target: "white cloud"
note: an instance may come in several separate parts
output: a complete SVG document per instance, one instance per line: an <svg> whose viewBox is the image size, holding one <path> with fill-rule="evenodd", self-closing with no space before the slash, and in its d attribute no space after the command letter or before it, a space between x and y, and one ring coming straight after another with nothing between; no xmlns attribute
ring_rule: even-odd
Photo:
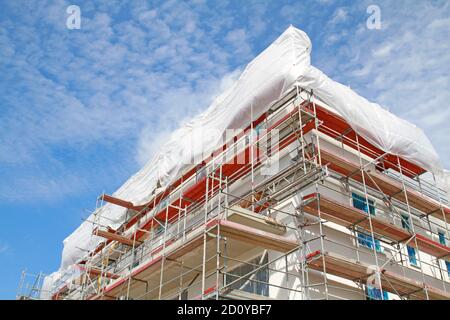
<svg viewBox="0 0 450 320"><path fill-rule="evenodd" d="M133 2L130 6L130 19L117 22L112 17L116 10L113 4L98 4L103 10L88 4L82 5L82 30L69 32L59 20L65 21L66 2L36 3L28 16L23 14L22 7L8 2L8 10L22 16L23 20L8 18L0 25L2 100L4 107L1 115L0 140L0 163L16 171L0 188L4 192L0 197L6 200L29 199L35 189L35 198L53 198L54 194L70 194L70 185L75 193L86 187L84 179L76 180L69 163L62 165L52 153L53 147L78 151L96 145L102 146L115 145L129 152L129 143L135 150L131 153L139 166L155 150L142 141L151 139L151 132L170 132L182 122L204 109L230 76L230 61L242 61L252 52L244 29L229 28L229 46L223 47L220 26L230 24L230 13L208 13L208 19L200 19L198 11L208 12L208 3L188 3L168 1L156 9L145 2ZM58 171L52 170L44 161L58 162ZM35 167L34 176L28 177L25 173L29 167ZM262 30L261 22L255 21L252 28ZM12 193L11 184L16 189L24 189L22 193ZM58 179L51 180L52 174L58 174ZM47 28L48 32L39 32L40 28Z"/></svg>
<svg viewBox="0 0 450 320"><path fill-rule="evenodd" d="M345 7L341 7L337 9L336 9L330 21L328 22L332 25L335 25L339 23L344 22L348 19L349 14L348 13L348 9L344 8Z"/></svg>
<svg viewBox="0 0 450 320"><path fill-rule="evenodd" d="M372 69L372 65L369 63L367 63L367 64L358 69L355 69L352 71L352 75L358 77L363 77L367 76L371 73Z"/></svg>
<svg viewBox="0 0 450 320"><path fill-rule="evenodd" d="M246 30L242 28L240 28L228 32L226 36L225 35L225 40L232 46L235 52L236 53L243 56L248 56L251 52L251 48L248 43L247 40L248 36Z"/></svg>
<svg viewBox="0 0 450 320"><path fill-rule="evenodd" d="M395 46L391 43L387 43L382 46L379 47L374 50L373 51L373 56L376 58L380 58L388 56L391 52L394 47Z"/></svg>
<svg viewBox="0 0 450 320"><path fill-rule="evenodd" d="M439 153L446 167L450 167L450 148L447 140L450 135L450 126L446 125L450 118L448 104L450 100L450 53L450 42L443 39L448 39L448 17L450 13L450 4L446 3L439 8L423 2L414 2L407 6L396 2L380 1L383 30L369 30L363 27L357 33L351 33L342 41L349 50L336 49L336 55L327 66L328 72L338 81L348 83L362 95L381 104L389 107L391 111L424 129ZM358 12L368 5L368 1L353 9ZM420 20L412 13L420 13ZM365 21L361 19L361 26Z"/></svg>
<svg viewBox="0 0 450 320"><path fill-rule="evenodd" d="M113 146L127 154L133 164L118 169L111 165L106 170L122 170L116 174L122 178L147 160L157 149L158 143L181 123L206 108L216 94L233 81L231 70L251 60L255 43L261 49L260 38L268 45L289 22L308 31L314 44L313 61L342 84L349 84L361 94L390 107L395 113L416 123L428 133L449 167L450 151L444 138L450 134L444 120L449 99L449 42L444 40L449 22L449 3L437 7L421 3L413 3L409 6L380 1L383 30L367 30L365 23L367 2L350 7L340 7L333 11L330 19L337 27L327 24L324 8L328 8L332 1L321 1L313 5L297 2L281 7L256 1L244 6L242 20L238 19L226 3L166 1L156 8L145 1L132 2L126 19L116 19L125 4L112 4L108 1L82 4L82 31L70 33L65 27L65 9L67 1L36 2L24 21L7 18L0 24L0 66L2 73L0 89L2 105L0 136L0 165L7 171L17 170L15 176L0 186L1 199L18 197L8 190L8 184L22 190L30 197L34 188L41 197L57 194L69 195L89 187L89 177L77 179L78 170L51 153L53 149L83 150L92 147ZM16 14L23 12L22 7L14 8L16 2L9 2L5 5ZM421 12L421 20L410 13ZM60 179L51 179L56 172Z"/></svg>
<svg viewBox="0 0 450 320"><path fill-rule="evenodd" d="M450 17L445 17L447 18L442 18L433 20L432 22L428 24L427 28L431 29L435 29L432 31L437 31L437 29L440 29L447 32L447 34L450 28Z"/></svg>
<svg viewBox="0 0 450 320"><path fill-rule="evenodd" d="M155 155L165 141L169 138L171 133L179 126L202 111L206 109L215 97L232 86L236 81L241 73L239 68L226 74L222 78L209 79L208 84L204 86L200 86L197 90L188 88L184 90L178 91L171 90L160 97L161 105L173 110L173 106L183 106L184 112L178 112L174 109L158 126L157 130L152 126L145 126L142 130L139 137L136 154L136 158L139 164L143 166L146 163Z"/></svg>

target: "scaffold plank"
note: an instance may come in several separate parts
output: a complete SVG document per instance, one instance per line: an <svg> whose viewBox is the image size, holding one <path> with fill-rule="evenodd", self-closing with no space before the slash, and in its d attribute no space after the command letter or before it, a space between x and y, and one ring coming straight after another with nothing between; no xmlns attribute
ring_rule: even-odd
<svg viewBox="0 0 450 320"><path fill-rule="evenodd" d="M241 253L253 248L258 247L275 250L281 252L288 252L295 249L298 245L295 239L291 239L268 231L269 227L265 226L264 231L257 228L258 226L262 226L262 223L253 221L252 219L242 220L250 225L247 225L223 219L212 219L205 225L202 224L190 232L183 238L173 240L154 249L147 255L152 258L146 262L141 264L131 271L131 277L138 277L149 282L160 280L156 275L160 272L161 265L163 257L171 262L164 265L164 270L168 270L172 268L170 272L178 272L179 266L174 262L182 258L190 265L198 264L201 260L203 247L203 236L206 228L207 242L212 244L208 246L210 254L216 254L215 240L217 236L223 237L227 237L227 245L229 248L234 246L236 251ZM117 279L115 282L107 286L103 292L111 296L115 296L126 283L128 278L126 276ZM273 225L273 229L279 232L279 226ZM97 299L102 298L99 296L93 296L89 299Z"/></svg>
<svg viewBox="0 0 450 320"><path fill-rule="evenodd" d="M324 271L324 266L323 264L325 260L325 268L326 272L352 281L364 281L370 276L374 274L370 266L358 261L341 256L334 253L317 251L307 257L308 266L313 269L319 271ZM426 299L425 287L427 289L430 299L450 299L450 293L444 291L430 286L418 281L399 275L384 269L381 272L381 285L382 289L403 296L414 297L418 299Z"/></svg>
<svg viewBox="0 0 450 320"><path fill-rule="evenodd" d="M370 224L367 213L354 207L341 203L338 201L317 193L313 193L303 197L303 203L302 208L307 213L318 217L320 208L320 216L324 219L346 227L356 226L356 225L370 233ZM372 228L375 234L382 236L397 242L407 242L413 235L406 230L395 225L390 222L373 215L371 217ZM416 241L409 241L409 246L416 247L417 242L418 249L435 257L444 259L450 262L450 248L419 234L416 234Z"/></svg>
<svg viewBox="0 0 450 320"><path fill-rule="evenodd" d="M407 196L410 206L415 208L427 215L432 215L435 217L444 221L450 221L450 209L445 206L442 209L439 202L408 187L403 190L403 184L384 174L366 169L364 172L365 177L362 176L359 163L344 158L322 146L320 151L322 162L323 164L327 164L329 168L341 174L362 183L364 181L366 185L376 190L379 190L387 196L398 200L405 203Z"/></svg>

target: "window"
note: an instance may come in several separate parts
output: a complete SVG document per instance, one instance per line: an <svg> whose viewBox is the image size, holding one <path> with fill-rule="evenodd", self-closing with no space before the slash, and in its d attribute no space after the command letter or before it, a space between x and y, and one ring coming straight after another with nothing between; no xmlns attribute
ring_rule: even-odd
<svg viewBox="0 0 450 320"><path fill-rule="evenodd" d="M232 284L229 288L240 290L247 292L265 296L268 296L269 292L269 288L268 284L269 278L269 274L268 265L262 268L255 272L251 272L261 266L268 263L268 255L266 254L263 256L261 256L237 267L227 274L226 275L226 283L228 284L235 280L240 279ZM249 274L246 278L240 278L243 276Z"/></svg>
<svg viewBox="0 0 450 320"><path fill-rule="evenodd" d="M439 240L440 244L441 244L446 246L446 237L444 232L442 231L438 231ZM448 275L450 278L450 263L449 261L445 261L446 266Z"/></svg>
<svg viewBox="0 0 450 320"><path fill-rule="evenodd" d="M368 198L368 202L367 202L365 197L360 195L356 193L352 193L352 197L353 205L354 207L371 214L371 215L375 215L375 208L374 201L369 199Z"/></svg>
<svg viewBox="0 0 450 320"><path fill-rule="evenodd" d="M401 215L401 220L402 228L407 229L405 230L411 231L411 227L410 223L409 216L403 215Z"/></svg>
<svg viewBox="0 0 450 320"><path fill-rule="evenodd" d="M389 300L389 295L387 291L379 289L374 287L368 286L366 286L366 292L367 300Z"/></svg>
<svg viewBox="0 0 450 320"><path fill-rule="evenodd" d="M139 257L141 254L141 248L135 248L132 252L130 249L130 256L132 261L131 262L131 269L139 265L140 261Z"/></svg>
<svg viewBox="0 0 450 320"><path fill-rule="evenodd" d="M370 235L363 233L359 232L357 233L358 239L358 243L361 245L366 247L370 249L373 249L374 247L373 243L372 238ZM375 248L377 252L382 252L382 248L379 240L375 239Z"/></svg>
<svg viewBox="0 0 450 320"><path fill-rule="evenodd" d="M440 244L445 245L446 245L446 240L445 233L442 231L438 231L439 240Z"/></svg>
<svg viewBox="0 0 450 320"><path fill-rule="evenodd" d="M407 251L410 264L414 266L418 266L417 258L416 256L416 252L415 248L408 246L407 247Z"/></svg>
<svg viewBox="0 0 450 320"><path fill-rule="evenodd" d="M369 199L367 203L366 198L356 193L352 193L352 198L353 206L363 211L372 215L375 215L375 210L374 201ZM357 235L359 244L366 247L370 249L374 249L374 244L371 236L364 233L358 232ZM379 240L375 239L375 248L377 252L382 252L382 248Z"/></svg>

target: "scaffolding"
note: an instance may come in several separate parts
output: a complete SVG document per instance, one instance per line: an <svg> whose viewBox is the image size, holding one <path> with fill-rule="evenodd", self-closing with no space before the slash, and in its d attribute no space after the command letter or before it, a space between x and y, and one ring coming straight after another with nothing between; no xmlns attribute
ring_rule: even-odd
<svg viewBox="0 0 450 320"><path fill-rule="evenodd" d="M52 299L231 299L357 299L374 298L371 288L378 290L379 298L384 300L386 291L395 299L450 299L450 281L447 268L450 257L448 222L450 214L444 191L423 178L424 170L405 160L379 150L361 137L341 118L332 112L309 91L296 87L269 106L264 114L255 116L244 130L197 165L193 166L145 205L138 206L126 200L103 194L97 208L108 202L128 209L127 219L117 231L99 224L96 216L93 236L105 238L103 242L78 263L78 273L56 283L52 289Z"/></svg>
<svg viewBox="0 0 450 320"><path fill-rule="evenodd" d="M43 292L43 284L46 274L40 272L36 274L27 272L26 270L22 271L16 295L16 300L39 300Z"/></svg>

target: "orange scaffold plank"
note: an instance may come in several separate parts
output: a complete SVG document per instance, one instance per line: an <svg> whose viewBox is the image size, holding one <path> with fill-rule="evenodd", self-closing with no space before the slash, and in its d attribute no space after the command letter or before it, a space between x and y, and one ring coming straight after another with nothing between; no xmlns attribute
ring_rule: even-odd
<svg viewBox="0 0 450 320"><path fill-rule="evenodd" d="M366 185L376 190L380 190L387 196L398 200L405 203L406 199L402 183L382 173L377 172L373 170L364 170L365 180ZM349 176L351 178L360 182L363 182L363 178L361 172L359 163L357 163L341 156L321 145L320 152L323 165L327 164L329 168L345 176ZM406 194L410 205L427 215L431 215L444 221L444 214L446 221L450 221L450 209L444 205L441 209L439 202L408 187L406 187Z"/></svg>
<svg viewBox="0 0 450 320"><path fill-rule="evenodd" d="M359 261L353 260L332 252L321 252L320 250L314 252L306 257L307 262L309 267L315 270L322 272L325 264L326 272L352 281L365 281L371 274L367 272L371 267ZM446 300L450 299L450 293L444 291L419 281L400 275L388 270L384 269L381 272L381 288L389 292L397 293L401 296L408 296L417 299L426 299L425 289L427 290L429 299Z"/></svg>
<svg viewBox="0 0 450 320"><path fill-rule="evenodd" d="M319 215L319 208L321 217L329 221L346 227L350 227L356 225L370 232L370 226L367 213L361 210L342 203L320 194L313 193L304 197L302 207L305 212L315 216ZM381 218L375 216L371 216L372 228L375 234L382 236L397 242L405 242L413 236L408 231L393 224ZM450 262L450 248L428 238L422 235L416 234L416 241L410 241L409 246L416 247L415 243L417 242L418 249L435 257L444 259Z"/></svg>

